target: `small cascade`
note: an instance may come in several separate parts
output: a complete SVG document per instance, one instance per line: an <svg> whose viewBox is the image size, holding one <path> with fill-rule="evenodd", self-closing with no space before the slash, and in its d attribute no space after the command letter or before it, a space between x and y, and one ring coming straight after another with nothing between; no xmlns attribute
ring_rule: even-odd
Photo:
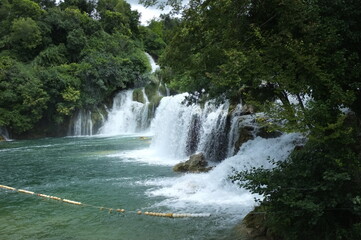
<svg viewBox="0 0 361 240"><path fill-rule="evenodd" d="M170 96L170 90L165 83L160 82L158 88L157 92L159 96Z"/></svg>
<svg viewBox="0 0 361 240"><path fill-rule="evenodd" d="M92 112L87 110L79 110L71 122L68 135L73 136L89 136L93 135L93 124L91 116L92 116Z"/></svg>
<svg viewBox="0 0 361 240"><path fill-rule="evenodd" d="M200 140L197 152L203 152L206 158L213 161L218 161L222 160L227 157L227 146L228 134L226 126L227 122L227 118L229 107L229 102L227 101L219 106L213 101L208 101L205 105L201 119Z"/></svg>
<svg viewBox="0 0 361 240"><path fill-rule="evenodd" d="M195 119L200 117L202 113L200 106L196 105L187 106L181 103L189 94L186 93L173 96L165 97L161 100L160 104L156 111L155 116L151 124L151 131L155 134L152 141L151 148L153 149L161 155L176 158L183 158L190 154L187 149L191 143L197 145L197 142L189 142L191 134L190 131L194 130L192 123L194 123Z"/></svg>
<svg viewBox="0 0 361 240"><path fill-rule="evenodd" d="M170 96L171 94L170 95L170 90L167 85L168 84L165 84L166 94L166 96Z"/></svg>
<svg viewBox="0 0 361 240"><path fill-rule="evenodd" d="M145 102L142 110L141 111L141 120L139 128L139 130L145 131L149 126L150 122L149 121L149 105L150 103L148 98L145 92L145 91L144 87L142 90L144 101Z"/></svg>
<svg viewBox="0 0 361 240"><path fill-rule="evenodd" d="M129 90L120 92L116 95L113 101L113 108L109 111L108 118L98 132L101 134L108 135L114 135L127 134L145 131L149 127L148 112L148 108L149 102L143 90L144 98L146 102L145 104L135 101L133 101L133 90Z"/></svg>
<svg viewBox="0 0 361 240"><path fill-rule="evenodd" d="M0 127L0 137L4 137L2 138L6 140L4 141L10 141L10 139L9 134L7 129L3 127Z"/></svg>
<svg viewBox="0 0 361 240"><path fill-rule="evenodd" d="M203 108L196 104L186 105L182 103L188 94L187 93L174 96L164 97L161 101L159 107L157 108L155 117L151 125L152 131L155 135L152 142L151 147L160 154L176 158L184 158L197 151L203 152L208 160L217 161L224 159L227 155L228 134L226 130L228 110L229 106L228 100L224 104L217 105L214 100L207 102Z"/></svg>
<svg viewBox="0 0 361 240"><path fill-rule="evenodd" d="M150 64L152 69L151 71L152 73L156 71L158 68L159 70L159 65L156 64L156 63L150 54L146 53L145 53L148 58Z"/></svg>
<svg viewBox="0 0 361 240"><path fill-rule="evenodd" d="M170 206L179 208L203 210L216 209L221 212L227 212L234 217L235 222L239 222L239 217L250 211L255 206L255 195L251 194L247 189L241 188L236 184L232 183L228 176L234 175L234 171L240 171L260 167L271 168L275 166L268 160L281 161L286 159L292 151L296 143L300 141L301 135L293 133L294 134L285 134L277 138L266 139L259 137L249 141L243 145L235 156L226 159L217 165L214 169L207 173L195 174L186 174L179 177L169 178L158 178L148 181L147 184L158 186L148 191L148 195L155 197L164 197L167 199L157 205Z"/></svg>

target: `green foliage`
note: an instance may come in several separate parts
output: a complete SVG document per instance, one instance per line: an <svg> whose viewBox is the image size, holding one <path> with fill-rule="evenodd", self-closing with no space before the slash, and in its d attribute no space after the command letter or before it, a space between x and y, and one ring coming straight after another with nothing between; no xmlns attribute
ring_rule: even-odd
<svg viewBox="0 0 361 240"><path fill-rule="evenodd" d="M128 87L140 86L148 80L148 76L144 74L150 71L150 65L140 43L138 26L139 20L139 13L131 10L130 5L124 0L102 0L98 2L85 0L68 0L62 1L57 5L54 0L5 0L0 2L0 56L2 65L1 72L1 83L3 87L0 91L1 105L1 114L0 127L6 127L15 133L21 133L30 130L40 122L48 126L65 126L73 114L80 109L95 109L109 100L115 92Z"/></svg>
<svg viewBox="0 0 361 240"><path fill-rule="evenodd" d="M42 116L43 111L45 110L48 97L47 93L43 90L43 86L30 67L23 65L8 57L0 57L0 126L5 126L15 132L20 133L32 128L33 124L37 122Z"/></svg>
<svg viewBox="0 0 361 240"><path fill-rule="evenodd" d="M294 152L287 161L275 164L275 168L271 170L261 168L238 174L233 180L248 180L242 185L255 193L263 195L262 205L267 209L267 223L270 228L284 239L360 239L361 223L359 203L361 186L360 175L360 152L361 88L360 83L361 69L360 65L361 49L359 44L361 33L361 8L360 1L328 1L324 0L312 1L287 1L281 0L259 1L247 0L243 1L215 0L205 1L191 0L183 13L182 21L160 58L160 63L163 69L160 75L169 82L169 86L184 91L200 91L203 87L212 98L225 94L235 102L256 103L257 108L268 113L272 120L264 119L263 123L271 130L280 127L287 131L303 131L310 139L302 151ZM355 114L352 121L344 115L345 110ZM152 27L155 32L160 34L158 23L154 23ZM165 2L180 6L180 2L171 0ZM159 1L143 0L147 4L154 4Z"/></svg>
<svg viewBox="0 0 361 240"><path fill-rule="evenodd" d="M40 29L36 22L30 18L19 18L14 20L12 24L11 31L9 38L10 44L14 50L21 58L26 60L30 58L30 56L34 55L34 49L41 44L42 37Z"/></svg>
<svg viewBox="0 0 361 240"><path fill-rule="evenodd" d="M136 88L138 89L134 89L133 94L133 101L136 101L141 103L145 103L144 95L142 89L140 88Z"/></svg>
<svg viewBox="0 0 361 240"><path fill-rule="evenodd" d="M323 136L318 135L312 137L301 150L294 151L287 161L274 163L276 167L272 170L261 168L239 173L233 177L233 181L241 181L241 185L255 193L263 195L262 205L267 211L266 224L278 235L285 239L360 239L360 231L361 214L359 201L361 186L360 176L361 172L361 140L360 136L361 126L354 114L341 118L337 126L330 126L328 130L323 132Z"/></svg>
<svg viewBox="0 0 361 240"><path fill-rule="evenodd" d="M156 57L157 58L161 55L166 45L166 44L162 38L155 32L146 27L141 27L140 32L141 35L143 40L144 46L144 47L149 54Z"/></svg>
<svg viewBox="0 0 361 240"><path fill-rule="evenodd" d="M257 101L262 103L263 96L258 95L260 89L270 88L270 92L282 102L274 111L278 112L283 107L281 118L288 119L289 129L311 130L314 121L309 117L314 109L306 108L302 100L309 95L314 101L328 106L328 111L337 114L340 107L349 107L360 116L361 95L359 82L360 70L359 64L360 50L355 44L361 33L358 27L361 13L359 3L355 1L345 4L336 1L331 4L327 1L235 1L222 0L218 1L190 1L189 6L183 15L183 20L160 59L162 67L172 68L173 78L171 86L175 86L179 89L190 91L198 91L203 88L214 97L226 93L230 99L243 97L243 101ZM154 31L159 32L158 24L153 24ZM298 103L289 101L291 97L296 98ZM264 110L270 107L266 104ZM331 117L330 122L335 121Z"/></svg>
<svg viewBox="0 0 361 240"><path fill-rule="evenodd" d="M33 1L29 0L14 0L10 1L12 2L10 14L10 18L12 19L21 18L19 17L26 18L31 18L34 20L38 20L44 11L42 10L38 4Z"/></svg>
<svg viewBox="0 0 361 240"><path fill-rule="evenodd" d="M95 7L96 5L94 0L65 0L60 3L60 8L64 9L69 8L75 8L79 9L82 13L86 13L90 15L92 14L95 9Z"/></svg>
<svg viewBox="0 0 361 240"><path fill-rule="evenodd" d="M154 20L156 19L151 20L147 27L141 26L139 30L141 39L142 38L145 50L156 59L160 57L164 50L166 46L171 40L173 36L173 33L180 23L180 20L176 18L173 18L169 15L165 15L161 15L159 20Z"/></svg>
<svg viewBox="0 0 361 240"><path fill-rule="evenodd" d="M39 54L34 60L33 63L40 66L47 67L61 65L67 63L68 59L66 58L67 52L66 48L64 44L60 44L56 46L49 46L48 48L41 52Z"/></svg>

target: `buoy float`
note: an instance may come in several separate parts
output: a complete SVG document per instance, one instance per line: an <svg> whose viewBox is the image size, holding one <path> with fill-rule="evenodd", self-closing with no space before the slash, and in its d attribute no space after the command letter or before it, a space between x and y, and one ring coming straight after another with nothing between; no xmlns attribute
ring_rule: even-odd
<svg viewBox="0 0 361 240"><path fill-rule="evenodd" d="M60 201L71 204L77 205L81 205L85 206L99 208L97 209L103 210L107 209L110 214L113 210L114 211L122 213L126 211L123 209L116 209L103 207L99 207L81 203L81 202L71 200L67 199L63 199L58 197L44 194L38 194L31 191L26 190L22 189L18 189L4 185L0 185L0 188L15 191L22 193L34 195L41 197L55 200ZM142 211L137 211L137 214L140 215L144 214L144 215L161 217L176 218L197 217L209 217L212 215L207 213L203 214L192 214L186 213L182 214L178 213L164 213L150 212L146 212L142 213Z"/></svg>
<svg viewBox="0 0 361 240"><path fill-rule="evenodd" d="M82 203L80 202L70 200L66 199L62 199L62 201L68 203L76 205L82 205Z"/></svg>
<svg viewBox="0 0 361 240"><path fill-rule="evenodd" d="M33 192L21 189L18 189L18 192L23 193L34 195L36 193Z"/></svg>
<svg viewBox="0 0 361 240"><path fill-rule="evenodd" d="M49 196L50 198L51 199L59 201L62 201L62 199L58 197L53 196Z"/></svg>
<svg viewBox="0 0 361 240"><path fill-rule="evenodd" d="M15 188L3 185L0 185L0 187L6 189L14 191L16 191L16 189Z"/></svg>
<svg viewBox="0 0 361 240"><path fill-rule="evenodd" d="M46 198L50 198L50 196L48 195L42 194L38 194L36 195L42 197Z"/></svg>

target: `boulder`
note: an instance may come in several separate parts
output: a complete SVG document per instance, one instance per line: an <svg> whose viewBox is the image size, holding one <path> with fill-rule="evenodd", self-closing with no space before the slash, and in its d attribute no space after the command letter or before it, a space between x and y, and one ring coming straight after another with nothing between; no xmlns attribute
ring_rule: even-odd
<svg viewBox="0 0 361 240"><path fill-rule="evenodd" d="M242 115L246 115L253 114L255 113L255 109L253 105L244 104L242 107Z"/></svg>
<svg viewBox="0 0 361 240"><path fill-rule="evenodd" d="M138 88L134 90L133 93L133 101L140 102L138 103L143 103L144 105L145 101L143 91L141 88Z"/></svg>
<svg viewBox="0 0 361 240"><path fill-rule="evenodd" d="M276 138L281 136L283 134L279 131L268 129L270 128L266 126L259 128L256 134L256 136L257 136L268 139L271 138Z"/></svg>
<svg viewBox="0 0 361 240"><path fill-rule="evenodd" d="M197 153L190 156L190 159L185 162L182 162L178 164L173 167L173 171L178 172L193 172L191 173L200 172L207 172L212 169L212 167L208 167L208 163L205 158L203 153Z"/></svg>
<svg viewBox="0 0 361 240"><path fill-rule="evenodd" d="M0 134L0 142L6 141L6 139L2 136Z"/></svg>
<svg viewBox="0 0 361 240"><path fill-rule="evenodd" d="M254 132L254 127L250 126L243 126L239 128L239 137L237 141L235 143L235 152L238 152L243 143L244 143L250 140L254 139L253 130Z"/></svg>
<svg viewBox="0 0 361 240"><path fill-rule="evenodd" d="M237 238L235 239L250 240L273 240L278 239L266 226L266 214L262 208L263 207L256 207L255 209L245 216L245 217L241 223L235 227L234 231L235 231Z"/></svg>

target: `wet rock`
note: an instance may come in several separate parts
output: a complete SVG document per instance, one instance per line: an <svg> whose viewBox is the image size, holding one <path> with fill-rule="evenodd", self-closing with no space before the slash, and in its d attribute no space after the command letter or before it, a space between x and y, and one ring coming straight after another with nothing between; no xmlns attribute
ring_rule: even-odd
<svg viewBox="0 0 361 240"><path fill-rule="evenodd" d="M143 103L144 105L145 101L143 92L141 88L137 88L139 89L135 89L133 92L133 101L138 101L136 102Z"/></svg>
<svg viewBox="0 0 361 240"><path fill-rule="evenodd" d="M239 130L239 137L237 141L235 143L235 152L238 152L240 148L243 144L244 143L250 140L254 139L253 130L254 132L254 127L250 126L241 126Z"/></svg>
<svg viewBox="0 0 361 240"><path fill-rule="evenodd" d="M265 225L266 215L267 214L262 211L262 207L256 207L255 209L248 214L246 216L240 224L236 226L234 230L236 233L238 239L247 240L273 240L277 239Z"/></svg>
<svg viewBox="0 0 361 240"><path fill-rule="evenodd" d="M0 134L0 142L6 141L6 139L2 136Z"/></svg>
<svg viewBox="0 0 361 240"><path fill-rule="evenodd" d="M271 138L276 138L281 136L283 134L279 131L272 130L265 126L258 129L258 130L256 134L256 136L257 136L268 139Z"/></svg>
<svg viewBox="0 0 361 240"><path fill-rule="evenodd" d="M255 109L254 106L246 104L242 106L242 115L246 115L255 113Z"/></svg>
<svg viewBox="0 0 361 240"><path fill-rule="evenodd" d="M208 168L208 163L205 158L203 154L204 153L197 153L190 156L190 159L185 162L180 163L176 165L173 167L173 171L178 172L193 172L191 173L198 172L207 172L213 168L209 167Z"/></svg>

